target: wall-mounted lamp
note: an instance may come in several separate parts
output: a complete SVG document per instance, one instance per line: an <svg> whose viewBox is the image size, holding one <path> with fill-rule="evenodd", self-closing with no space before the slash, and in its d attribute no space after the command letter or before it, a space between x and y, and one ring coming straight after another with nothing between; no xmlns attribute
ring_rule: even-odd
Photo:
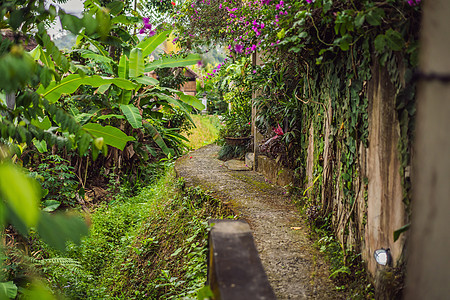
<svg viewBox="0 0 450 300"><path fill-rule="evenodd" d="M374 256L377 263L384 266L393 264L392 263L392 257L390 253L390 249L388 248L386 249L382 248L374 251Z"/></svg>

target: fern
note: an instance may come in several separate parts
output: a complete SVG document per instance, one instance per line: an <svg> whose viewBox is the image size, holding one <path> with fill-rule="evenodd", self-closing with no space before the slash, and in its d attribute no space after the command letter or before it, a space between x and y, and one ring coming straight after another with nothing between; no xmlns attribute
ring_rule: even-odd
<svg viewBox="0 0 450 300"><path fill-rule="evenodd" d="M84 275L83 268L80 262L74 259L70 258L62 257L58 257L43 259L37 259L33 257L29 257L30 263L34 265L35 268L46 270L50 269L56 271L61 268L66 270L76 275Z"/></svg>

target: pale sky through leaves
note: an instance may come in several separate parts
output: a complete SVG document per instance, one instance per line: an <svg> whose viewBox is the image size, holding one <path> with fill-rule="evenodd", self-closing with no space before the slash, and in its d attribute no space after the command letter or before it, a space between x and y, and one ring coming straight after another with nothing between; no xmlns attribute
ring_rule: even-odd
<svg viewBox="0 0 450 300"><path fill-rule="evenodd" d="M63 9L66 13L71 14L72 14L80 17L84 7L83 6L83 0L69 0L65 3L58 3L54 1L50 1L50 3L54 5ZM52 27L48 29L50 36L54 36L55 37L61 34L61 25L59 19L57 19L56 24Z"/></svg>

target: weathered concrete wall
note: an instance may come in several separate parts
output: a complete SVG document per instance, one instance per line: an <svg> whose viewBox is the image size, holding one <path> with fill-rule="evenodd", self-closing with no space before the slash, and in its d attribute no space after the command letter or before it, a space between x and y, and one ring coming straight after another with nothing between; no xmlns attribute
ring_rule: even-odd
<svg viewBox="0 0 450 300"><path fill-rule="evenodd" d="M406 224L406 210L403 201L403 193L400 174L400 164L399 153L397 149L400 129L395 104L395 90L389 79L389 75L385 69L375 64L372 70L372 78L368 86L369 108L369 144L367 160L368 198L367 224L365 229L365 246L363 250L363 256L367 261L369 271L374 275L379 267L372 257L375 250L382 248L390 248L394 263L395 264L401 256L404 243L404 235L394 243L393 238L393 232Z"/></svg>
<svg viewBox="0 0 450 300"><path fill-rule="evenodd" d="M352 248L361 253L371 275L378 283L379 271L385 267L380 267L374 260L373 254L376 249L385 248L390 248L395 267L401 259L406 235L402 235L399 240L393 242L393 232L407 223L406 209L403 200L403 192L400 171L401 166L399 157L398 146L400 128L395 105L395 90L386 69L381 67L376 61L372 69L372 78L368 84L367 94L369 102L368 114L369 122L369 147L365 148L362 142L359 143L355 164L357 176L352 179L352 185L357 199L350 205L351 199L345 197L342 186L346 182L341 182L341 163L340 158L343 150L330 143L329 139L333 114L330 100L327 104L327 111L324 117L323 132L324 136L323 167L321 194L321 201L324 213L333 211L333 224L338 238L348 249ZM309 132L306 165L306 173L308 188L313 183L314 158L314 132L311 125Z"/></svg>

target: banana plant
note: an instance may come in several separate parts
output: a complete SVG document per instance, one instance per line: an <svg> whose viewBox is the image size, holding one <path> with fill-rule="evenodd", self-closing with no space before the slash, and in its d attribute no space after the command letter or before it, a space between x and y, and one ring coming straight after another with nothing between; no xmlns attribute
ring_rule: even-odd
<svg viewBox="0 0 450 300"><path fill-rule="evenodd" d="M167 156L175 152L167 146L159 133L149 120L142 117L142 112L149 112L145 114L151 119L151 110L154 105L161 105L166 106L175 105L188 114L193 107L200 110L204 109L203 104L196 97L187 95L180 91L159 86L159 81L145 74L159 67L183 67L197 63L202 58L197 54L191 54L182 58L164 58L150 62L146 58L169 36L171 31L167 30L147 38L138 43L128 54L122 54L118 63L113 60L101 44L80 33L81 38L85 38L93 47L89 50L78 50L83 58L100 63L106 63L111 65L111 70L117 70L113 77L108 77L96 75L85 75L83 71L68 75L60 80L55 76L47 86L41 85L36 92L51 104L60 100L63 95L70 95L77 91L81 86L85 85L97 88L97 92L108 94L112 90L118 91L118 97L112 99L115 104L132 128L145 130L151 136ZM81 154L85 152L91 143L95 152L102 149L106 151L104 144L123 150L127 141L136 140L116 127L110 126L102 126L96 123L87 123L80 130L78 134L78 147ZM31 52L32 56L50 69L54 69L53 63L44 49L38 47ZM133 96L140 101L139 105L142 111L132 102ZM138 93L142 87L146 88L143 93ZM71 68L78 72L81 68Z"/></svg>

